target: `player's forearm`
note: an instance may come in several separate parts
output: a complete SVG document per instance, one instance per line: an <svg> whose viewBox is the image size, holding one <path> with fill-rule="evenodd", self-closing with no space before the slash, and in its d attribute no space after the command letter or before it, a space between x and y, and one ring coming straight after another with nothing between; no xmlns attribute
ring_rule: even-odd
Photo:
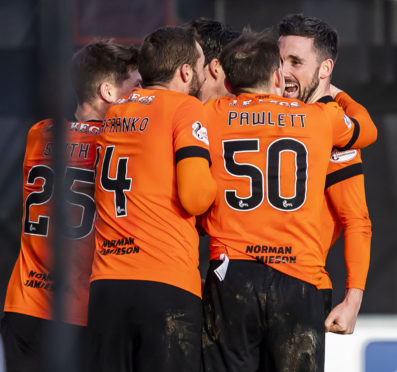
<svg viewBox="0 0 397 372"><path fill-rule="evenodd" d="M342 107L346 114L346 115L355 117L363 119L367 119L371 120L370 116L368 112L365 108L365 107L358 103L345 92L344 91L340 91L334 98L335 101Z"/></svg>
<svg viewBox="0 0 397 372"><path fill-rule="evenodd" d="M370 252L371 236L366 234L345 232L344 239L345 237L345 258L347 273L347 279L346 288L358 288L364 291L366 282L370 261Z"/></svg>
<svg viewBox="0 0 397 372"><path fill-rule="evenodd" d="M377 137L377 131L376 127L371 118L367 110L361 105L355 101L345 92L342 91L336 95L334 99L344 110L347 116L356 120L360 127L360 133L358 138L355 143L352 147L359 148L367 146L372 143L376 141Z"/></svg>
<svg viewBox="0 0 397 372"><path fill-rule="evenodd" d="M327 197L330 202L337 217L344 229L345 257L347 272L347 287L364 289L367 276L370 258L371 233L371 224L366 203L364 183L364 179L362 175L358 175L339 182L327 188L326 193Z"/></svg>

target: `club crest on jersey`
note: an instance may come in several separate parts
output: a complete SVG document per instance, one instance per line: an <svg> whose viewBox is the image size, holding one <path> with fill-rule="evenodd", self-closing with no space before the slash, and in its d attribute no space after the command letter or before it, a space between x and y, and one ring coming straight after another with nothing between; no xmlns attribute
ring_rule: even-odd
<svg viewBox="0 0 397 372"><path fill-rule="evenodd" d="M351 119L346 115L344 115L344 119L345 123L349 129L351 128L352 124Z"/></svg>
<svg viewBox="0 0 397 372"><path fill-rule="evenodd" d="M200 141L204 142L207 146L209 145L208 136L206 128L198 121L197 121L192 124L193 131L192 132L192 133L194 137Z"/></svg>
<svg viewBox="0 0 397 372"><path fill-rule="evenodd" d="M348 150L344 151L340 151L336 149L332 149L334 150L332 151L330 161L334 163L338 163L345 162L349 161L353 159L357 156L357 150L353 149Z"/></svg>

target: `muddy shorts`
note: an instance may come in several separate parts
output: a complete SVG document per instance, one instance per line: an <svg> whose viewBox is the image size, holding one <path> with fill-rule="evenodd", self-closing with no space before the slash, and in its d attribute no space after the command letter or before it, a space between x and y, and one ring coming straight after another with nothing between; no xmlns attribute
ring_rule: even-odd
<svg viewBox="0 0 397 372"><path fill-rule="evenodd" d="M156 282L132 280L106 280L93 281L90 288L89 316L88 325L90 336L90 371L102 372L200 372L201 329L202 323L201 302L200 298L188 292L173 286Z"/></svg>
<svg viewBox="0 0 397 372"><path fill-rule="evenodd" d="M324 357L325 335L324 320L330 309L331 303L331 290L317 290L313 285L284 274L264 264L253 261L231 260L222 282L213 271L220 265L222 261L211 261L204 289L203 300L204 323L203 328L203 355L204 371L209 372L315 372L324 370Z"/></svg>

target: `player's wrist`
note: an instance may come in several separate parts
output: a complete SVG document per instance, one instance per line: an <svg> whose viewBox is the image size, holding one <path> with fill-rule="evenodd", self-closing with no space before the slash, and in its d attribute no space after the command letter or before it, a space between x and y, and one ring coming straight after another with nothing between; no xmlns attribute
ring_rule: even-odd
<svg viewBox="0 0 397 372"><path fill-rule="evenodd" d="M360 308L363 296L363 290L356 288L348 288L347 287L344 301L346 305L358 311Z"/></svg>

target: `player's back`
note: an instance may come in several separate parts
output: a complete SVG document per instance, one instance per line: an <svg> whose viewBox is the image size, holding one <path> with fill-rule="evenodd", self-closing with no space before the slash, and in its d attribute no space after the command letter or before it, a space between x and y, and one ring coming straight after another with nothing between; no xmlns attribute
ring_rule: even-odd
<svg viewBox="0 0 397 372"><path fill-rule="evenodd" d="M186 154L198 148L208 149L207 145L200 139L200 126L194 122L203 120L203 107L197 99L187 95L167 90L137 89L129 96L121 100L108 111L98 139L99 157L96 185L96 197L98 216L96 223L96 248L92 279L124 279L156 281L174 285L200 296L200 279L198 269L198 237L194 225L195 219L183 210L178 198L176 174L176 162Z"/></svg>
<svg viewBox="0 0 397 372"><path fill-rule="evenodd" d="M4 311L16 312L46 319L52 319L51 301L54 285L51 269L52 262L51 249L53 242L53 213L52 209L53 189L55 178L53 167L54 146L52 129L53 125L52 120L45 120L33 125L28 134L23 169L23 215L20 253L9 282ZM86 325L87 319L89 280L93 251L93 227L95 212L95 203L93 197L94 186L95 136L99 132L100 123L94 121L85 123L65 122L66 130L65 159L66 164L65 175L65 190L67 227L65 249L67 253L65 267L71 271L67 272L69 280L65 302L69 305L65 317L66 322L78 325Z"/></svg>
<svg viewBox="0 0 397 372"><path fill-rule="evenodd" d="M248 259L261 261L283 272L316 285L324 274L323 268L324 260L320 239L320 220L326 174L329 158L333 144L342 145L348 142L352 134L351 123L343 121L343 111L334 104L325 108L325 104L306 105L301 102L270 95L243 94L235 99L223 98L206 103L205 109L208 116L208 127L213 174L218 186L218 193L214 204L204 221L205 228L211 237L211 259L217 259L220 253L225 253L232 259ZM331 124L333 120L337 121L337 126Z"/></svg>

